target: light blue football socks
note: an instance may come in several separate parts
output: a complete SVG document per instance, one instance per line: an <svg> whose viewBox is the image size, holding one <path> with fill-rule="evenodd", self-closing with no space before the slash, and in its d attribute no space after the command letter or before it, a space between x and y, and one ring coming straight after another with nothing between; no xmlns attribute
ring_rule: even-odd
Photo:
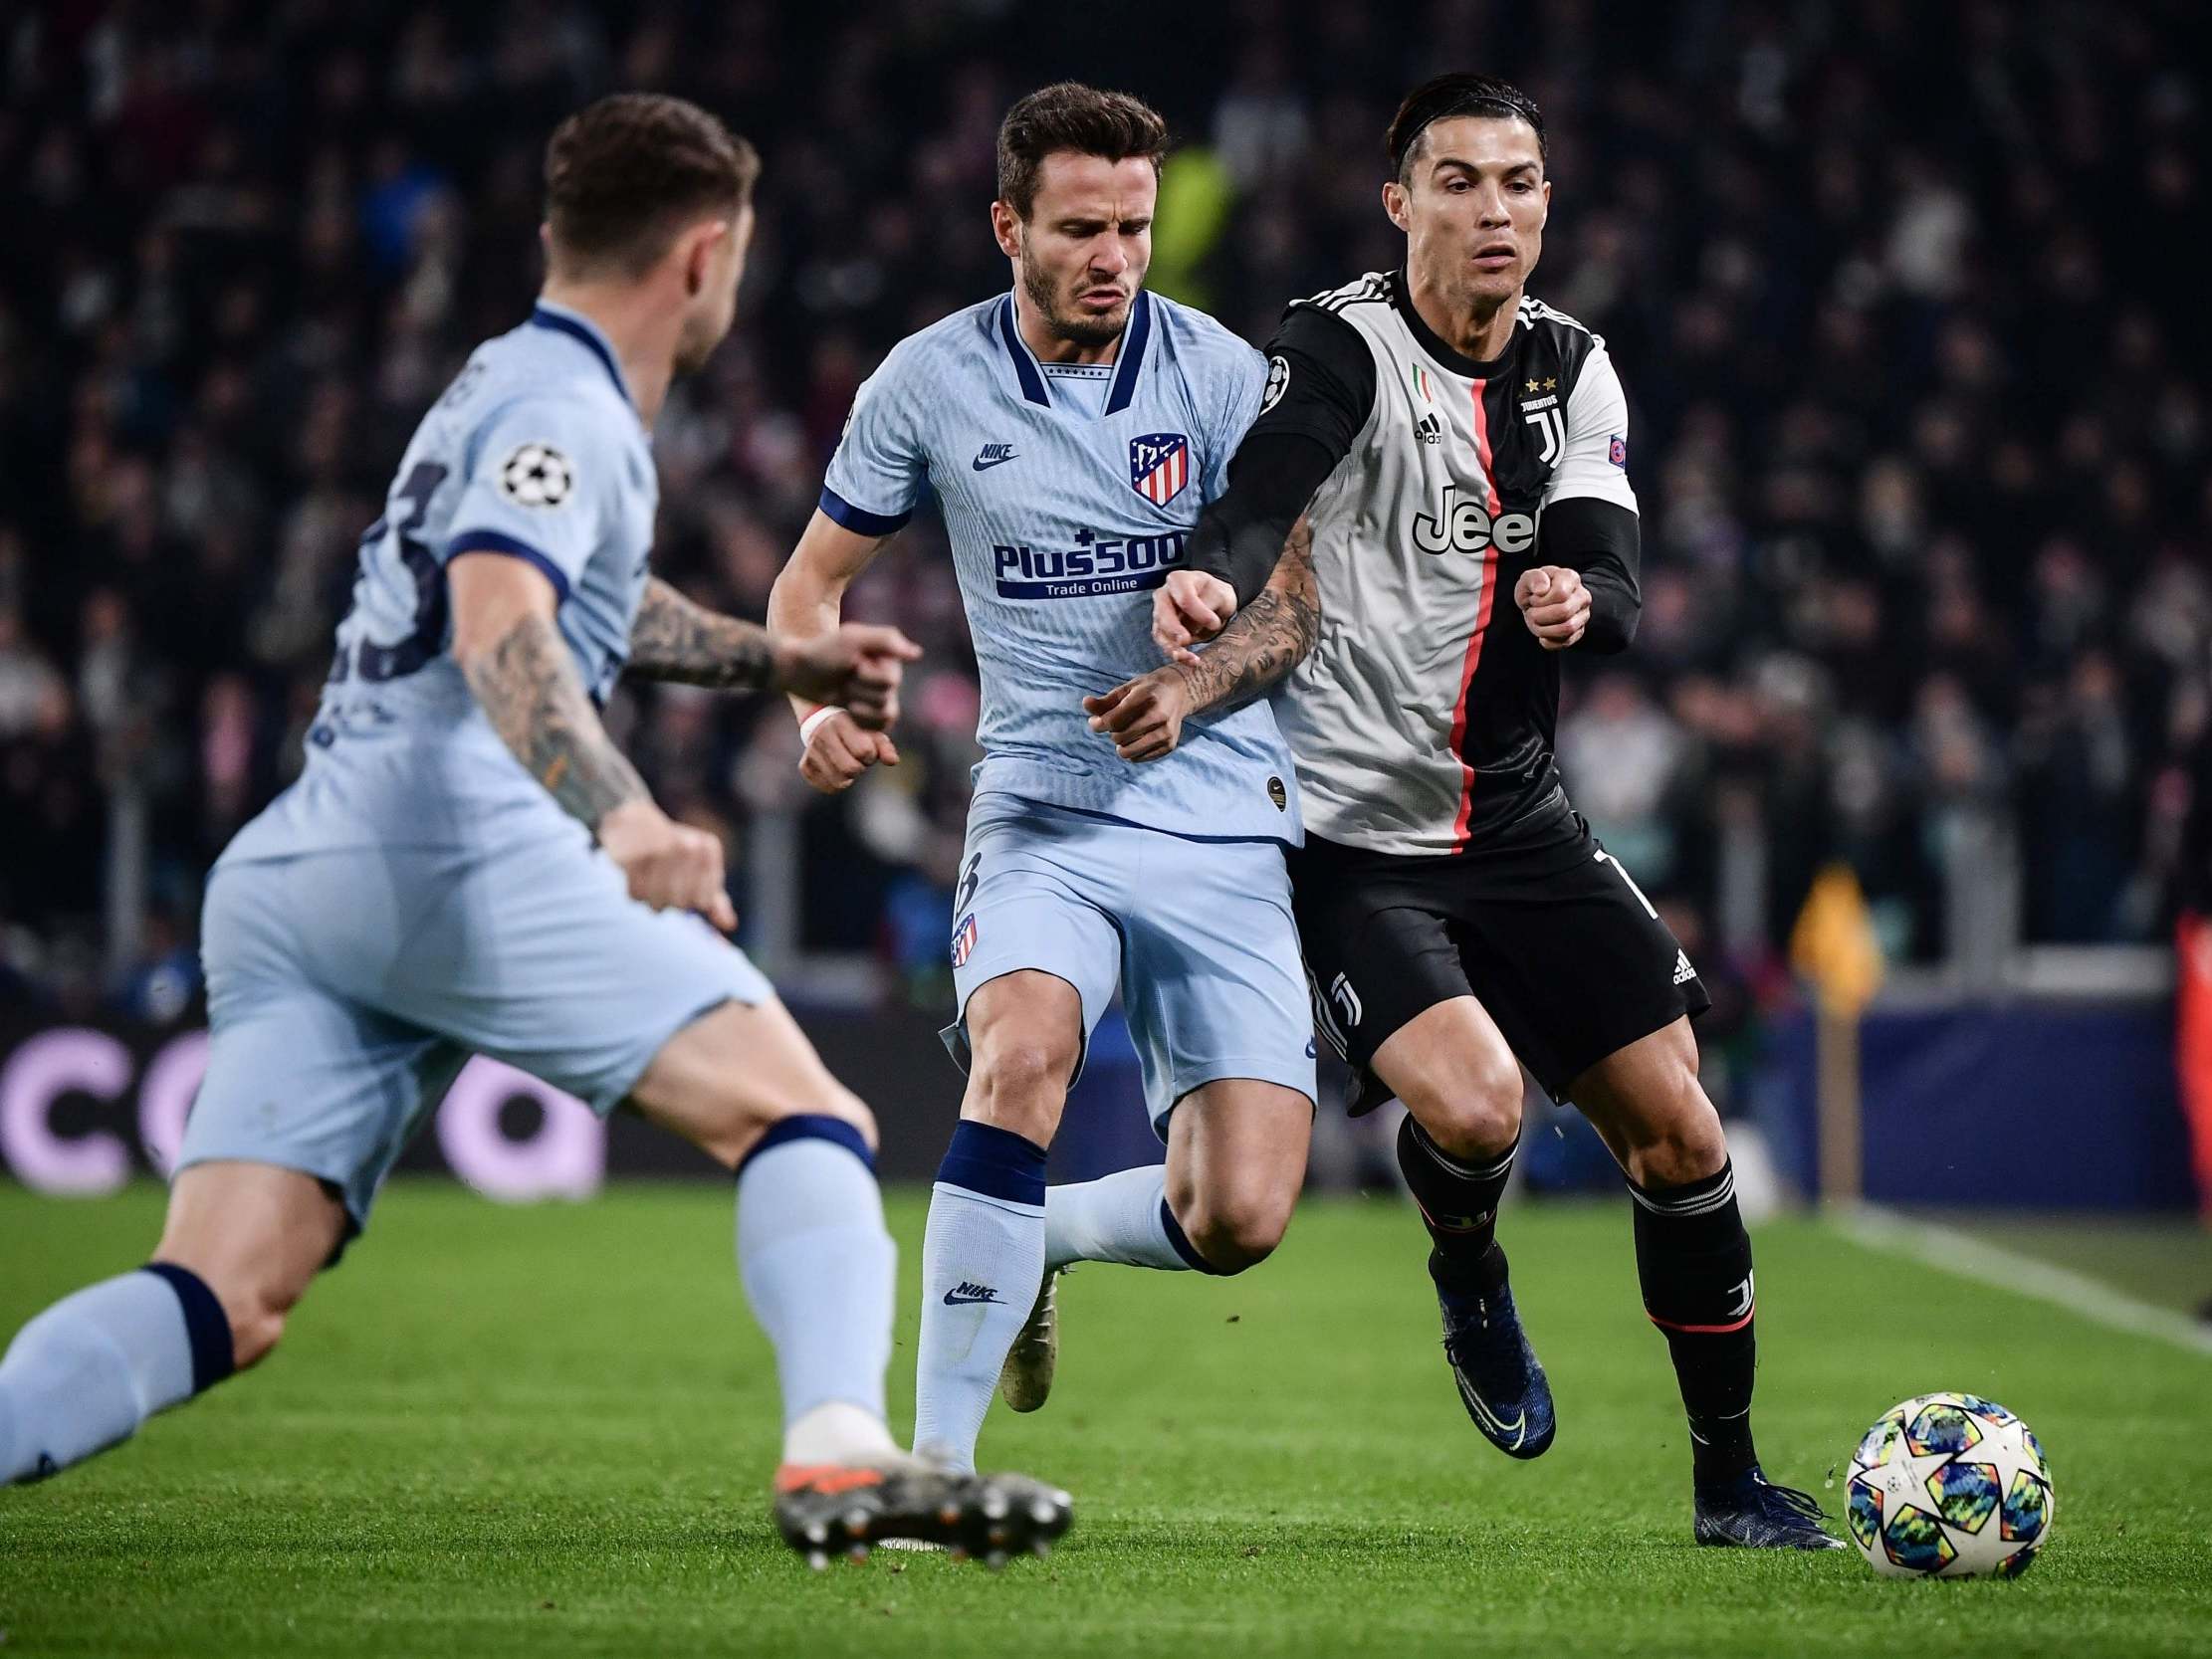
<svg viewBox="0 0 2212 1659"><path fill-rule="evenodd" d="M892 1344L897 1250L885 1227L871 1153L857 1128L839 1119L808 1114L778 1121L763 1137L738 1167L737 1255L747 1298L774 1349L782 1398L786 1462L813 1462L892 1448L888 1432L871 1433L850 1408L880 1425L885 1414L884 1377ZM842 1424L838 1435L827 1439L810 1428L826 1421Z"/></svg>
<svg viewBox="0 0 2212 1659"><path fill-rule="evenodd" d="M233 1370L233 1343L227 1318L203 1280L179 1266L157 1264L77 1291L34 1318L17 1334L0 1362L0 1485L43 1478L130 1437L148 1417L214 1385Z"/></svg>
<svg viewBox="0 0 2212 1659"><path fill-rule="evenodd" d="M1043 1276L1046 1225L1045 1150L1016 1133L965 1120L958 1125L934 1186L924 1241L923 1305L918 1358L915 1448L943 1457L958 1469L973 1471L978 1437L1008 1350L1030 1312Z"/></svg>

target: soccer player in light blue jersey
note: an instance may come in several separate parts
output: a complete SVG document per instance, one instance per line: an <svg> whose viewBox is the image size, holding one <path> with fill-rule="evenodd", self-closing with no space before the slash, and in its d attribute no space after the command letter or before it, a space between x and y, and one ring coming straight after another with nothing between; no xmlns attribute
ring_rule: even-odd
<svg viewBox="0 0 2212 1659"><path fill-rule="evenodd" d="M166 1225L149 1267L81 1291L31 1321L0 1359L0 1482L37 1479L131 1435L145 1419L267 1355L308 1285L365 1225L380 1181L471 1053L491 1054L610 1112L625 1101L736 1171L740 1277L775 1351L785 1416L775 1515L785 1539L815 1561L886 1536L930 1539L982 1553L1047 1543L1067 1522L1066 1496L1009 1476L984 1481L900 1453L883 1420L896 1268L873 1171L874 1120L830 1075L765 980L719 931L734 927L719 841L665 817L600 724L597 709L622 674L732 689L770 688L841 702L866 730L888 728L909 644L896 630L860 628L773 647L764 629L696 607L648 572L657 491L649 434L674 373L699 367L729 330L751 230L756 156L707 112L673 98L607 98L562 124L547 151L548 283L528 321L480 347L414 433L361 561L301 778L228 847L209 880L203 933L212 1029L208 1069L183 1137Z"/></svg>
<svg viewBox="0 0 2212 1659"><path fill-rule="evenodd" d="M1056 1349L1052 1276L1078 1259L1232 1274L1265 1258L1281 1237L1303 1178L1315 1086L1313 1032L1282 856L1302 833L1289 758L1265 704L1224 698L1153 754L1116 740L1126 713L1108 694L1159 663L1150 638L1150 592L1186 560L1186 539L1265 394L1264 360L1209 316L1143 292L1165 124L1137 99L1064 83L1021 99L1001 125L993 227L1014 286L899 343L860 392L815 514L771 599L771 625L780 639L813 640L836 627L843 590L931 491L945 518L983 677L982 748L949 944L960 1005L947 1039L970 1068L961 1121L938 1174L925 1237L916 1444L968 1468L995 1385L1020 1410L1041 1403ZM1168 1161L1080 1185L1045 1187L1046 1152L1093 1028L1119 988ZM845 709L798 700L807 780L831 792L897 755L890 738Z"/></svg>

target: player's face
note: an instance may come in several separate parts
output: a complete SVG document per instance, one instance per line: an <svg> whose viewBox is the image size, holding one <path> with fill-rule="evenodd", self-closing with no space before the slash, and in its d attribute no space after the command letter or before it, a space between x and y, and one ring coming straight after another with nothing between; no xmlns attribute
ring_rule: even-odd
<svg viewBox="0 0 2212 1659"><path fill-rule="evenodd" d="M1408 266L1422 284L1475 304L1499 304L1515 299L1538 262L1550 195L1536 133L1519 118L1465 116L1437 121L1423 132L1406 185L1393 181L1384 186L1386 212L1409 235Z"/></svg>
<svg viewBox="0 0 2212 1659"><path fill-rule="evenodd" d="M1013 260L1028 308L1059 337L1088 346L1108 343L1120 334L1149 266L1157 181L1152 161L1139 157L1118 160L1058 151L1044 158L1028 218L1020 220L1004 202L994 203L994 223L1002 250Z"/></svg>
<svg viewBox="0 0 2212 1659"><path fill-rule="evenodd" d="M693 296L679 339L675 365L679 372L690 373L701 367L725 338L734 323L738 295L755 222L752 206L745 205L721 232L707 241L699 256L703 267L698 293Z"/></svg>

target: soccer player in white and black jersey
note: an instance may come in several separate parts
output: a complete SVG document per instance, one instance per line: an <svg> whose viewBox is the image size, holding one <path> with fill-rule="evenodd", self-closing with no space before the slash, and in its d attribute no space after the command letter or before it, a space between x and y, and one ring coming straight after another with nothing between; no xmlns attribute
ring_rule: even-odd
<svg viewBox="0 0 2212 1659"><path fill-rule="evenodd" d="M1391 125L1384 209L1407 236L1406 265L1290 307L1273 341L1264 406L1192 539L1191 569L1171 575L1156 602L1156 633L1172 661L1124 690L1111 736L1131 759L1165 751L1187 716L1249 698L1284 676L1276 718L1295 754L1309 840L1291 859L1297 920L1320 1022L1362 1078L1362 1107L1395 1095L1409 1107L1398 1155L1430 1231L1448 1358L1469 1413L1487 1438L1514 1457L1538 1456L1554 1437L1553 1398L1517 1316L1493 1222L1520 1131L1520 1063L1594 1122L1628 1175L1645 1306L1668 1341L1693 1438L1694 1535L1701 1544L1836 1549L1813 1499L1765 1480L1751 1439L1753 1274L1721 1126L1699 1083L1690 1020L1708 1000L1678 940L1570 805L1552 754L1562 653L1624 651L1639 619L1639 519L1629 480L1627 399L1601 338L1525 294L1551 201L1541 113L1503 82L1455 73L1411 93Z"/></svg>

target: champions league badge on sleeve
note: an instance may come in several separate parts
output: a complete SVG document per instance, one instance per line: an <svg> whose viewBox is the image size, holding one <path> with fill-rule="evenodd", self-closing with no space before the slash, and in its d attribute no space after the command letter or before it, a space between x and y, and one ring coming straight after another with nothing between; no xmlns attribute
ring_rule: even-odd
<svg viewBox="0 0 2212 1659"><path fill-rule="evenodd" d="M972 912L960 921L953 933L951 941L951 963L956 970L966 965L976 946L979 934L978 924Z"/></svg>
<svg viewBox="0 0 2212 1659"><path fill-rule="evenodd" d="M1164 507L1187 486L1191 471L1188 438L1183 434L1156 433L1133 438L1130 444L1130 470L1132 486L1156 506Z"/></svg>

